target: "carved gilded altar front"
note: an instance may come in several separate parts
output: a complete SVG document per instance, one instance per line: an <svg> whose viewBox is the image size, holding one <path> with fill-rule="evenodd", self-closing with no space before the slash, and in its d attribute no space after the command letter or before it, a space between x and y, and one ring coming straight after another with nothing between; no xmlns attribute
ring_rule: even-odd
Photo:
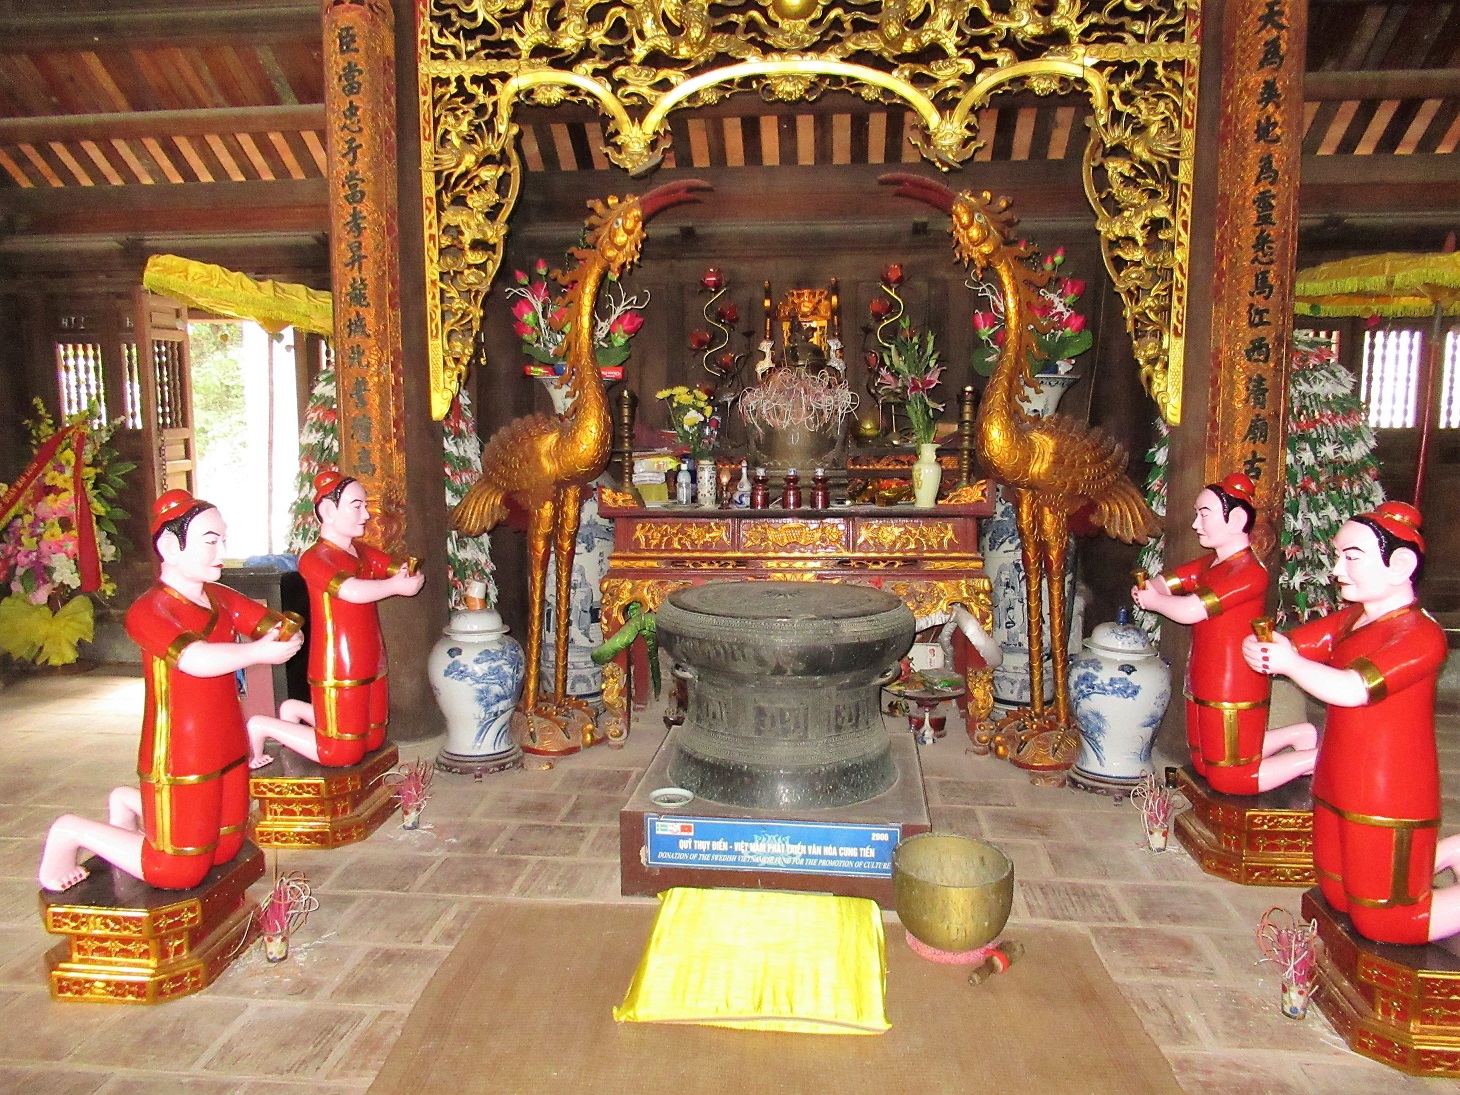
<svg viewBox="0 0 1460 1095"><path fill-rule="evenodd" d="M1191 151L1200 46L1200 0L1130 0L1115 6L1084 0L1011 0L995 5L983 0L773 0L735 5L688 0L416 0L430 368L434 417L443 417L473 355L482 303L500 265L508 221L522 186L514 110L520 101L543 107L570 101L592 104L604 115L608 158L637 176L656 168L669 140L668 115L749 91L779 102L811 101L829 90L848 90L871 102L904 104L919 120L912 139L923 156L943 171L958 166L979 151L977 112L997 92L1026 91L1042 95L1084 92L1093 107L1083 175L1107 267L1120 297L1142 378L1169 422L1180 421L1191 196Z"/></svg>

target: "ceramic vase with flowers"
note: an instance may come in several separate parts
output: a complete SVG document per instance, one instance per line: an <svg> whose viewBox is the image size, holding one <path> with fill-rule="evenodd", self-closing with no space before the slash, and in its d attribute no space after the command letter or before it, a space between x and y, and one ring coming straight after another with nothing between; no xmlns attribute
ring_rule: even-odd
<svg viewBox="0 0 1460 1095"><path fill-rule="evenodd" d="M528 372L544 383L556 412L562 415L568 406L565 386L559 382L565 370L566 327L570 317L564 301L565 291L562 273L549 270L545 261L539 259L534 264L532 277L520 270L514 272L514 284L505 290L505 296L512 298L513 330L521 340L523 352L539 365ZM643 326L643 310L651 300L648 291L630 295L616 281L602 292L594 328L595 353L600 371L618 369L629 356L631 339Z"/></svg>
<svg viewBox="0 0 1460 1095"><path fill-rule="evenodd" d="M875 335L881 349L875 352L876 361L870 361L873 393L879 401L902 406L908 420L912 442L918 446L918 457L912 468L915 503L921 509L935 505L943 474L936 455L936 433L938 416L945 405L934 401L931 394L938 385L943 371L932 330L918 331L911 323L898 288L904 279L900 265L892 264L883 274L881 295L869 306L875 323Z"/></svg>

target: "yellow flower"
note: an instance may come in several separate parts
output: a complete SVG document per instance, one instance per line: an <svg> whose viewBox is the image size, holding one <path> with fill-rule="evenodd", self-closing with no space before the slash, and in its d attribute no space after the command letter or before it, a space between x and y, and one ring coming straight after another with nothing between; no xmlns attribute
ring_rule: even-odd
<svg viewBox="0 0 1460 1095"><path fill-rule="evenodd" d="M669 397L673 394L673 388L667 388L657 391L655 398L660 399L665 399Z"/></svg>

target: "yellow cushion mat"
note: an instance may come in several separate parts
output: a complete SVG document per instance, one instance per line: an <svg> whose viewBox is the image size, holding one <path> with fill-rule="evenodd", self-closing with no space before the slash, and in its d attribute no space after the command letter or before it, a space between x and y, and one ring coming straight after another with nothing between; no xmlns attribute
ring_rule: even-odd
<svg viewBox="0 0 1460 1095"><path fill-rule="evenodd" d="M660 895L661 905L646 949L623 1002L613 1013L617 1021L703 1024L751 1029L836 1034L878 1034L890 1028L885 1015L885 945L880 908L871 900L830 895L722 889L673 888Z"/></svg>

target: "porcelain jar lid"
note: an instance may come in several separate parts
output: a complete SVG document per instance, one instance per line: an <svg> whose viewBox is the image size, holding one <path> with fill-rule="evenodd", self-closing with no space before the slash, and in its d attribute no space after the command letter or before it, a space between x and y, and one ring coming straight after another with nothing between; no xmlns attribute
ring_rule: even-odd
<svg viewBox="0 0 1460 1095"><path fill-rule="evenodd" d="M1127 609L1121 607L1116 621L1103 623L1095 627L1090 638L1083 643L1087 648L1101 652L1129 657L1151 657L1159 652L1152 646L1144 630L1130 621Z"/></svg>
<svg viewBox="0 0 1460 1095"><path fill-rule="evenodd" d="M462 611L452 615L444 632L448 636L465 640L487 641L505 635L509 630L503 623L499 613L492 609Z"/></svg>

